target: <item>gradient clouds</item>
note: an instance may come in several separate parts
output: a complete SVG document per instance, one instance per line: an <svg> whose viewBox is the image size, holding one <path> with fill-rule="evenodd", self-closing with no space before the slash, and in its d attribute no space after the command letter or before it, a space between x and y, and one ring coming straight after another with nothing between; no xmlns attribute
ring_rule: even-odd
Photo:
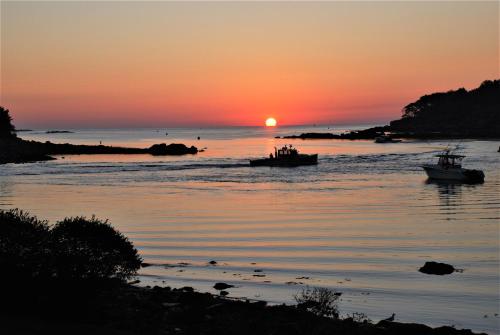
<svg viewBox="0 0 500 335"><path fill-rule="evenodd" d="M256 2L1 2L2 52L2 81L1 104L11 109L18 125L37 127L51 126L96 127L200 125L261 125L268 116L275 116L281 124L371 122L384 121L398 117L402 106L426 93L460 87L473 88L483 80L498 77L498 2Z"/></svg>

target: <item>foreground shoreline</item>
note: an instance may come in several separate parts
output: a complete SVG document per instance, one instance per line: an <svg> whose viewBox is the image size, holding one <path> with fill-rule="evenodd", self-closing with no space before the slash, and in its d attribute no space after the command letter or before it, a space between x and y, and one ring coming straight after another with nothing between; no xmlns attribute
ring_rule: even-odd
<svg viewBox="0 0 500 335"><path fill-rule="evenodd" d="M282 305L270 306L264 301L253 301L227 298L206 293L195 292L191 287L172 289L168 287L139 287L129 284L122 284L94 290L90 295L88 289L78 290L74 287L55 294L49 290L44 293L52 296L39 299L51 298L50 310L35 313L24 310L15 309L0 316L2 327L7 333L26 334L48 333L95 334L121 334L125 335L138 334L325 334L394 335L398 334L421 335L467 335L478 334L468 330L460 330L447 326L432 328L422 324L381 321L376 324L361 320L355 320L351 317L343 319L335 319L318 316L301 307Z"/></svg>

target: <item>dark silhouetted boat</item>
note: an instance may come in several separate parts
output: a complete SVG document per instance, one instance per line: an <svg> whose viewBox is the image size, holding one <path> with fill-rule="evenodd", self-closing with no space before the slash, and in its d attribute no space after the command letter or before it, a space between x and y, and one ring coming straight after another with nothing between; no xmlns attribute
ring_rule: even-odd
<svg viewBox="0 0 500 335"><path fill-rule="evenodd" d="M304 165L314 165L318 163L318 154L299 154L298 150L289 145L290 146L285 146L280 149L275 148L274 156L271 152L268 158L250 160L250 166L264 166L287 167L292 167Z"/></svg>
<svg viewBox="0 0 500 335"><path fill-rule="evenodd" d="M430 179L441 180L457 181L469 183L483 183L485 176L483 171L462 168L461 162L465 156L450 153L450 149L446 149L442 154L435 155L439 158L437 164L427 164L422 166Z"/></svg>

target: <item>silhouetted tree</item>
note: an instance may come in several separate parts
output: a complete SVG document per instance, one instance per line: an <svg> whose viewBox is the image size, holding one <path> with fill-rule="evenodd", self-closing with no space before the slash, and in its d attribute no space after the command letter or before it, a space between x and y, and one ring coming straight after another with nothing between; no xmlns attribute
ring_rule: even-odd
<svg viewBox="0 0 500 335"><path fill-rule="evenodd" d="M436 93L422 96L416 101L409 104L402 109L402 118L399 120L392 121L390 125L392 130L401 131L430 132L455 133L465 135L469 134L480 135L500 136L500 80L486 80L478 88L468 91L462 88L444 93Z"/></svg>
<svg viewBox="0 0 500 335"><path fill-rule="evenodd" d="M12 119L9 113L9 110L4 108L5 107L0 106L0 138L9 138L16 137L14 124L13 126L12 122Z"/></svg>
<svg viewBox="0 0 500 335"><path fill-rule="evenodd" d="M126 237L116 230L106 221L102 221L94 217L88 219L84 217L65 218L54 226L51 232L53 241L56 264L56 276L61 279L80 280L97 280L114 278L123 280L135 275L140 266L142 261L133 245Z"/></svg>

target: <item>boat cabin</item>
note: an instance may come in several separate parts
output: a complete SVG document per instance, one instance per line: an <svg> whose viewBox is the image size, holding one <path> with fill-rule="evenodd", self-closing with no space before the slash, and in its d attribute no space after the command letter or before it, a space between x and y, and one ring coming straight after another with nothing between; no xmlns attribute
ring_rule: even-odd
<svg viewBox="0 0 500 335"><path fill-rule="evenodd" d="M286 145L279 149L275 147L275 150L274 157L271 153L269 158L274 159L280 159L296 157L298 156L298 152L297 149L293 148L292 145L286 146Z"/></svg>
<svg viewBox="0 0 500 335"><path fill-rule="evenodd" d="M439 158L438 163L438 165L445 168L451 168L449 167L456 168L461 168L461 162L465 156L461 155L450 154L447 150L447 152L435 156Z"/></svg>

